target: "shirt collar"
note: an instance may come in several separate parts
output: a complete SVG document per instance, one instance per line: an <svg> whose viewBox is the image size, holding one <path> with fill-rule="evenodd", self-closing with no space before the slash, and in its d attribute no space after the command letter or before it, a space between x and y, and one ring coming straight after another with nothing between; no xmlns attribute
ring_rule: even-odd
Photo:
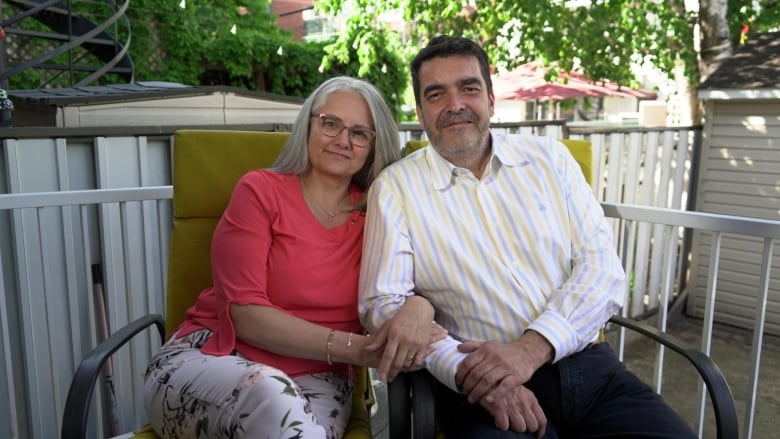
<svg viewBox="0 0 780 439"><path fill-rule="evenodd" d="M490 168L490 173L497 173L502 165L512 167L528 162L517 136L509 136L491 131L492 146L491 155L488 161L488 165ZM442 190L454 183L456 174L463 172L462 169L455 166L440 155L431 144L426 150L426 159L432 172L432 185L435 190Z"/></svg>

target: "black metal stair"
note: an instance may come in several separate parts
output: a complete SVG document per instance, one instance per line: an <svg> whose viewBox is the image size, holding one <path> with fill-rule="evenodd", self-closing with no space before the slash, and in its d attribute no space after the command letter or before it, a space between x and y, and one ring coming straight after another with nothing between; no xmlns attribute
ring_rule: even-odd
<svg viewBox="0 0 780 439"><path fill-rule="evenodd" d="M98 24L78 10L79 6L69 0L3 0L0 4L0 26L4 29L6 37L0 44L0 88L6 88L10 78L31 69L41 72L43 78L38 86L43 88L59 78L61 86L65 76L66 87L83 86L98 83L100 78L109 73L116 74L127 83L133 82L134 76L133 62L128 52L130 46L131 36L129 21L125 14L131 0L105 0L101 6L110 11ZM39 49L33 54L25 54L12 50L32 40L46 41L34 46ZM24 26L25 20L34 20L44 25L48 30L30 30L31 26ZM126 37L123 42L117 41L121 25ZM81 8L90 3L81 1ZM12 11L14 16L6 18ZM99 3L92 2L93 7Z"/></svg>

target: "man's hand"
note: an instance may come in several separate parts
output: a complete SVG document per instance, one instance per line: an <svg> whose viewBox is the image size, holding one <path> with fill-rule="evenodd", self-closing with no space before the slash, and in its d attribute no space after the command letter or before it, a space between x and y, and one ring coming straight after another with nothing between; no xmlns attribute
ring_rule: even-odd
<svg viewBox="0 0 780 439"><path fill-rule="evenodd" d="M536 433L537 438L543 437L546 430L547 419L534 394L524 386L520 385L513 389L500 399L489 402L485 399L481 400L480 404L493 415L496 427L504 431L510 429L517 432L525 432Z"/></svg>
<svg viewBox="0 0 780 439"><path fill-rule="evenodd" d="M458 346L459 351L470 354L458 365L455 377L456 383L468 396L469 402L475 403L485 398L487 402L497 401L503 398L517 387L526 383L538 368L553 357L553 350L551 345L539 334L533 331L527 331L517 340L511 343L467 341Z"/></svg>

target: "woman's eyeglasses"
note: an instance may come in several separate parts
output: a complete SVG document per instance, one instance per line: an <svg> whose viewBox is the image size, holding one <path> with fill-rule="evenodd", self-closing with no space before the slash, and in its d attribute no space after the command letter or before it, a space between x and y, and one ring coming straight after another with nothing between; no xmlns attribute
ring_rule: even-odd
<svg viewBox="0 0 780 439"><path fill-rule="evenodd" d="M311 116L319 119L320 123L320 129L321 133L329 137L337 137L344 129L348 130L350 142L353 146L363 148L368 147L376 136L375 132L366 128L356 127L355 126L349 127L345 125L342 121L332 116L325 114L317 114Z"/></svg>

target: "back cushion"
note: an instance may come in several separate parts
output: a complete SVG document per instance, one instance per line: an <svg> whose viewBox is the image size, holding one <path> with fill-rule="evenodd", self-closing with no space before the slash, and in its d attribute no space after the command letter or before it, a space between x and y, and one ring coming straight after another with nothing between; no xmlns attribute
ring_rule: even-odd
<svg viewBox="0 0 780 439"><path fill-rule="evenodd" d="M574 158L580 166L587 182L592 184L593 172L592 145L590 141L585 140L565 139L559 140L567 147Z"/></svg>
<svg viewBox="0 0 780 439"><path fill-rule="evenodd" d="M179 325L187 308L193 304L201 291L212 284L210 264L210 248L213 231L227 204L237 180L249 170L273 166L290 133L239 131L200 130L181 130L174 133L173 152L173 203L174 213L173 228L170 242L166 304L166 328L169 333Z"/></svg>

